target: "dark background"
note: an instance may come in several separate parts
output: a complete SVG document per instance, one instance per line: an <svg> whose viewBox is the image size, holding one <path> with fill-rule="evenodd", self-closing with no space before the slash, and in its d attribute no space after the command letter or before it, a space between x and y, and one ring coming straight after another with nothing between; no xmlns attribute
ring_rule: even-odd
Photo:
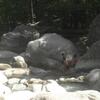
<svg viewBox="0 0 100 100"><path fill-rule="evenodd" d="M100 11L100 0L0 0L0 36L4 33L10 31L16 27L17 25L25 23L23 24L38 22L40 22L37 28L40 32L40 33L51 32L55 32L60 34L64 36L64 37L76 39L78 39L74 37L79 37L83 35L87 35L89 26L90 25L92 21Z"/></svg>

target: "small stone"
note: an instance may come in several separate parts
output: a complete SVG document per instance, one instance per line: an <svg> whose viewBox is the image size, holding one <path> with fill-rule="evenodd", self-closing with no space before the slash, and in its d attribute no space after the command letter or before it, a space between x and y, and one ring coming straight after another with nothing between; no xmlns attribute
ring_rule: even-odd
<svg viewBox="0 0 100 100"><path fill-rule="evenodd" d="M19 83L20 79L18 78L13 78L9 79L7 83L10 85L16 84Z"/></svg>
<svg viewBox="0 0 100 100"><path fill-rule="evenodd" d="M12 91L17 91L26 90L27 87L23 84L14 84L12 88Z"/></svg>

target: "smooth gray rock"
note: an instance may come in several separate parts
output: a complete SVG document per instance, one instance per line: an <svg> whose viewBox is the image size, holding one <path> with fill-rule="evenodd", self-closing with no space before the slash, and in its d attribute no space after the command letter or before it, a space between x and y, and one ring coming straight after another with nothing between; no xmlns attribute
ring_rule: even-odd
<svg viewBox="0 0 100 100"><path fill-rule="evenodd" d="M61 71L65 71L66 70L63 68L67 68L66 69L74 65L75 62L77 58L78 54L77 50L73 43L69 40L65 39L61 36L55 33L50 33L52 34L46 34L40 38L34 41L29 42L27 46L26 52L26 56L30 58L29 64L34 66L35 67L39 67L47 70L51 69L49 70L57 70L61 72Z"/></svg>

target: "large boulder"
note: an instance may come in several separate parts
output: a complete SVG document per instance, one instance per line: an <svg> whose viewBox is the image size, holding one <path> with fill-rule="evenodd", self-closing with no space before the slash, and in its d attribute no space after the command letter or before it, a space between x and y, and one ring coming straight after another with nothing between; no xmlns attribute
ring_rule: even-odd
<svg viewBox="0 0 100 100"><path fill-rule="evenodd" d="M76 61L78 54L77 50L73 43L69 40L66 39L59 35L55 33L51 33L53 34L46 34L39 39L38 39L34 41L29 42L27 46L26 52L26 56L29 57L30 61L29 61L31 66L32 64L33 66L42 68L44 69L57 70L61 71L66 69L63 69L66 67L67 69L72 66L76 63Z"/></svg>
<svg viewBox="0 0 100 100"><path fill-rule="evenodd" d="M93 20L89 27L88 40L88 45L90 45L90 46L95 42L99 40L100 40L100 14L96 16Z"/></svg>
<svg viewBox="0 0 100 100"><path fill-rule="evenodd" d="M97 41L97 42L93 44L87 52L81 57L80 58L75 66L75 71L81 73L81 72L85 73L86 72L87 73L93 69L98 68L100 68L100 41Z"/></svg>
<svg viewBox="0 0 100 100"><path fill-rule="evenodd" d="M37 38L38 38L39 34L35 29L30 26L26 25L23 25L23 24L15 28L12 32L8 32L8 33L2 35L0 43L0 50L9 50L17 53L21 53L21 52L25 51L26 47L28 42Z"/></svg>

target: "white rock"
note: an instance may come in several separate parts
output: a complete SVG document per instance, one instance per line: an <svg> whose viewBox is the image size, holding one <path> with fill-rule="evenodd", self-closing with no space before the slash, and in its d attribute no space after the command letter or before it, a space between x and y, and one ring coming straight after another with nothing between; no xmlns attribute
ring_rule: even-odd
<svg viewBox="0 0 100 100"><path fill-rule="evenodd" d="M53 92L56 93L54 92L61 93L66 92L66 90L55 81L53 80L48 80L49 83L45 85L46 91L49 92Z"/></svg>
<svg viewBox="0 0 100 100"><path fill-rule="evenodd" d="M6 96L4 100L31 100L31 97L35 94L30 91L17 91L15 92L14 92L11 94L7 96Z"/></svg>
<svg viewBox="0 0 100 100"><path fill-rule="evenodd" d="M27 67L26 69L24 68L25 69L21 68L8 68L10 69L6 69L4 72L5 75L9 78L21 78L29 75L30 71Z"/></svg>
<svg viewBox="0 0 100 100"><path fill-rule="evenodd" d="M27 81L27 79L21 79L20 82L22 84L28 84Z"/></svg>
<svg viewBox="0 0 100 100"><path fill-rule="evenodd" d="M33 92L41 92L46 90L43 90L43 85L41 84L33 84L32 86ZM31 87L30 86L30 88L31 88Z"/></svg>
<svg viewBox="0 0 100 100"><path fill-rule="evenodd" d="M10 85L16 84L20 82L20 79L18 78L13 78L9 79L7 83Z"/></svg>
<svg viewBox="0 0 100 100"><path fill-rule="evenodd" d="M22 84L14 84L12 87L12 91L21 91L26 89L26 85Z"/></svg>
<svg viewBox="0 0 100 100"><path fill-rule="evenodd" d="M66 90L55 81L53 80L50 80L46 81L37 83L33 83L33 91L36 92L66 92Z"/></svg>
<svg viewBox="0 0 100 100"><path fill-rule="evenodd" d="M9 80L7 78L1 70L0 75L0 83L5 83Z"/></svg>
<svg viewBox="0 0 100 100"><path fill-rule="evenodd" d="M11 93L12 92L10 88L2 84L0 84L0 96L3 95L7 95Z"/></svg>
<svg viewBox="0 0 100 100"><path fill-rule="evenodd" d="M15 67L26 68L28 67L23 57L21 56L17 56L13 58L15 59L17 66Z"/></svg>
<svg viewBox="0 0 100 100"><path fill-rule="evenodd" d="M85 91L71 92L60 93L56 92L57 93L48 92L42 93L44 92L38 93L36 94L38 95L32 96L34 97L30 100L100 100L100 92L88 90L89 91Z"/></svg>

